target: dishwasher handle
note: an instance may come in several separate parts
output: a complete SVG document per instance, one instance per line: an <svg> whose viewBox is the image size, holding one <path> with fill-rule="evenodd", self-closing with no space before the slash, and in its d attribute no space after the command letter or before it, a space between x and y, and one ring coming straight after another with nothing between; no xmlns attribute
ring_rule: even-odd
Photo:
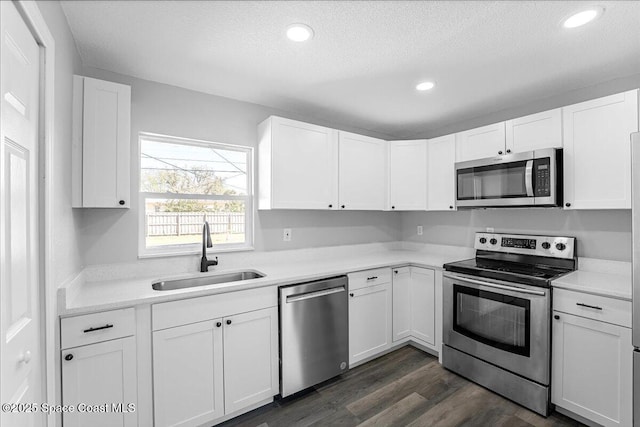
<svg viewBox="0 0 640 427"><path fill-rule="evenodd" d="M329 295L341 292L345 292L346 290L345 286L340 286L338 287L330 288L312 292L297 294L290 295L286 297L286 303L292 303L298 301L310 299Z"/></svg>

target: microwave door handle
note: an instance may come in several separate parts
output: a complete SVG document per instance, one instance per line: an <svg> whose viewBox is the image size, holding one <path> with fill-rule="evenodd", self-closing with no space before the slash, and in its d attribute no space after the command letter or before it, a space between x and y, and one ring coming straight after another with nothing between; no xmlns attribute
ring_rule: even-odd
<svg viewBox="0 0 640 427"><path fill-rule="evenodd" d="M526 192L528 197L533 197L534 195L533 184L533 160L529 160L526 162L525 175L525 180Z"/></svg>

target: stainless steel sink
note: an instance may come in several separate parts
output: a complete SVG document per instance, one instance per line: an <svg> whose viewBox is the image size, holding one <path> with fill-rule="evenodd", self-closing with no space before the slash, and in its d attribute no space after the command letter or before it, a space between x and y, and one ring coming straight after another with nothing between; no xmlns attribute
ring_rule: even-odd
<svg viewBox="0 0 640 427"><path fill-rule="evenodd" d="M152 289L159 291L163 291L180 289L218 284L240 281L261 278L265 276L264 274L257 271L249 270L251 271L245 271L206 276L204 277L190 278L174 280L160 281L152 284Z"/></svg>

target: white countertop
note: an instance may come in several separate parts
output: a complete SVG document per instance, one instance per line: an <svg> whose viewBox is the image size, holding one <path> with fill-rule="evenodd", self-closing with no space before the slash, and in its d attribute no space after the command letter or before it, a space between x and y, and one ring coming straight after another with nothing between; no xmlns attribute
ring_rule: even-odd
<svg viewBox="0 0 640 427"><path fill-rule="evenodd" d="M614 261L597 260L585 258L579 258L578 270L553 281L552 286L557 288L603 296L632 301L632 293L631 263Z"/></svg>
<svg viewBox="0 0 640 427"><path fill-rule="evenodd" d="M444 263L472 257L474 250L466 248L437 250L430 248L423 250L391 249L382 246L376 250L367 245L358 245L363 247L345 251L341 246L332 251L325 248L307 252L306 256L297 258L289 251L273 252L267 257L262 256L240 268L236 265L226 267L222 258L221 265L210 268L210 273L154 274L143 274L136 277L118 277L113 279L105 278L105 267L102 266L97 280L87 279L94 273L82 274L58 290L58 308L60 316L69 316L132 306L236 291L268 286L278 286L302 282L375 268L410 265L440 269ZM242 270L256 270L266 275L263 278L167 291L155 291L151 286L155 281L195 277L240 271ZM113 265L114 275L118 275L118 265Z"/></svg>
<svg viewBox="0 0 640 427"><path fill-rule="evenodd" d="M474 249L468 248L434 245L391 243L334 247L220 256L221 265L211 268L210 273L198 273L195 259L181 260L163 259L127 264L106 265L89 267L58 290L58 311L60 316L70 316L133 306L269 286L278 286L303 282L374 268L410 265L439 269L445 263L474 257ZM623 299L631 301L631 263L580 258L578 265L580 269L553 282L554 287ZM235 272L243 270L256 270L266 275L263 278L168 291L156 291L151 288L152 283L159 281Z"/></svg>

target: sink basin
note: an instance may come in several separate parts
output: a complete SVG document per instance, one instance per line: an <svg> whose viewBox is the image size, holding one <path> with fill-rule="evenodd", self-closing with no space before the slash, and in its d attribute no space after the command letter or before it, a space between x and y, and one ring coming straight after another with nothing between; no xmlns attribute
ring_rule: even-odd
<svg viewBox="0 0 640 427"><path fill-rule="evenodd" d="M202 277L162 281L156 282L152 284L152 289L159 291L163 291L180 289L218 284L254 279L264 277L265 275L257 271L240 271L242 272L237 272L213 275Z"/></svg>

